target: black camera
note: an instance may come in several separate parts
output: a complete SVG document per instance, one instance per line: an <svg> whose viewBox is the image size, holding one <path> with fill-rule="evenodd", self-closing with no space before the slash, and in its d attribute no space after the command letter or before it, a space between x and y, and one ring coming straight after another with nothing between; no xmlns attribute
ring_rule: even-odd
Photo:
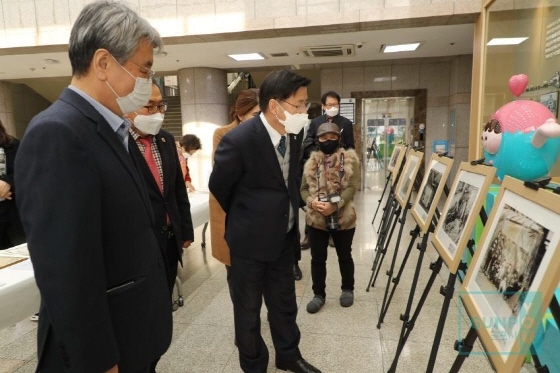
<svg viewBox="0 0 560 373"><path fill-rule="evenodd" d="M335 211L330 215L326 217L326 224L327 230L331 231L335 231L340 230L340 225L338 221L338 211ZM341 201L341 199L340 195L336 194L337 195L330 195L326 197L320 197L319 200L321 202L330 202L334 204L336 204Z"/></svg>

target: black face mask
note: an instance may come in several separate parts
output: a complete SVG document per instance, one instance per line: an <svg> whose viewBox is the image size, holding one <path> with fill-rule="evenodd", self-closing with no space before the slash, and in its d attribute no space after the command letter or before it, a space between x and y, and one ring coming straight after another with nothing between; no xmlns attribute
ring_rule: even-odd
<svg viewBox="0 0 560 373"><path fill-rule="evenodd" d="M339 140L327 140L323 142L319 142L319 149L325 154L331 154L335 152L339 147Z"/></svg>

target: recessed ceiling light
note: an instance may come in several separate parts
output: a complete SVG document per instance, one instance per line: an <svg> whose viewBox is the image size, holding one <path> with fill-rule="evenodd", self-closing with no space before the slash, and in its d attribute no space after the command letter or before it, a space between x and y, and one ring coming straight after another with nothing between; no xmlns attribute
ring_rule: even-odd
<svg viewBox="0 0 560 373"><path fill-rule="evenodd" d="M160 58L165 57L169 54L167 52L163 51L162 51L159 53L154 55L154 56Z"/></svg>
<svg viewBox="0 0 560 373"><path fill-rule="evenodd" d="M517 45L528 39L528 37L519 37L517 38L494 38L490 40L487 44L488 46L505 45Z"/></svg>
<svg viewBox="0 0 560 373"><path fill-rule="evenodd" d="M246 54L232 54L228 55L228 56L237 61L245 61L258 60L262 60L266 58L259 53L248 53Z"/></svg>
<svg viewBox="0 0 560 373"><path fill-rule="evenodd" d="M47 64L60 64L60 61L55 59L53 59L47 58L49 59L44 59L44 62Z"/></svg>
<svg viewBox="0 0 560 373"><path fill-rule="evenodd" d="M415 51L418 47L422 43L418 42L416 43L401 44L395 45L388 45L384 44L382 47L382 52L385 53L403 52L408 51Z"/></svg>

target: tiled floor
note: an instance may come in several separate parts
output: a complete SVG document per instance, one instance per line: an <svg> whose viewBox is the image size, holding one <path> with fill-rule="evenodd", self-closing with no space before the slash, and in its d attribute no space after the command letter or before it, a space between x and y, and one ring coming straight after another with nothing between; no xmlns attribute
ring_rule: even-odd
<svg viewBox="0 0 560 373"><path fill-rule="evenodd" d="M327 289L327 303L319 313L311 315L305 311L306 304L313 296L310 277L310 254L308 250L303 252L303 258L300 264L303 271L303 279L296 283L297 298L300 309L298 323L302 333L300 348L305 358L326 373L376 373L387 372L393 360L402 325L398 315L405 311L418 256L418 250L413 250L381 328L376 328L387 280L385 273L390 265L400 225L396 228L375 287L366 292L375 253L376 230L380 217L378 216L373 227L371 223L383 186L383 181L375 186L358 193L355 198L359 219L353 246L356 275L355 304L349 308L343 308L338 304L340 277L334 248L329 251ZM209 244L207 250L201 250L200 240L184 254L185 267L180 270L186 304L174 313L174 332L173 343L158 365L160 373L240 373L237 351L233 343L234 337L232 307L226 283L224 266L212 257ZM438 288L447 282L448 273L444 268L437 276L398 362L397 372L422 372L426 369L443 300ZM34 372L36 361L35 347L36 323L26 320L0 332L0 373L21 373ZM455 339L464 337L468 329L467 320L459 313L456 294L450 307L435 366L434 372L448 372L457 355L453 348ZM473 373L493 372L478 343L472 355L463 364L460 372ZM411 314L430 276L429 263L438 257L430 244L424 259ZM409 215L404 226L397 264L402 262L402 256L410 241L409 231L414 227L413 218ZM262 313L263 326L262 331L270 351L269 372L276 372L274 365L274 353L264 307ZM196 231L197 237L201 237L202 229ZM534 371L528 367L523 371Z"/></svg>

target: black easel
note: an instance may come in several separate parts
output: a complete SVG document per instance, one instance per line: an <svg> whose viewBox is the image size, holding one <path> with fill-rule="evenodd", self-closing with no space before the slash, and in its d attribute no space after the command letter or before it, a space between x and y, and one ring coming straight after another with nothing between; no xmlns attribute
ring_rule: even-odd
<svg viewBox="0 0 560 373"><path fill-rule="evenodd" d="M412 194L410 194L403 210L402 215L399 221L401 225L399 231L396 242L390 267L385 273L388 277L381 309L380 316L378 320L377 328L379 329L386 313L391 299L394 293L395 288L398 283L408 257L416 239L420 232L420 227L417 225L410 233L412 237L403 261L399 269L399 273L396 280L392 277L395 269L395 266L399 248L406 220L406 216L408 211L411 207L410 199ZM423 177L417 174L415 180L415 184L420 185ZM395 284L389 300L388 299L388 295L391 282Z"/></svg>
<svg viewBox="0 0 560 373"><path fill-rule="evenodd" d="M387 176L385 185L380 198L378 201L378 205L371 223L373 225L378 212L382 201L388 186L390 184L390 180L392 176L392 172L389 172Z"/></svg>
<svg viewBox="0 0 560 373"><path fill-rule="evenodd" d="M424 234L422 241L418 246L420 252L417 263L405 312L399 316L403 323L396 352L391 366L388 373L395 373L400 355L409 336L414 327L416 320L417 319L430 290L442 266L443 260L440 256L435 262L430 263L430 269L432 273L429 279L413 314L412 318L410 318L410 314L417 284L422 265L423 259L426 249L429 233L433 233L435 227L431 224L428 233Z"/></svg>
<svg viewBox="0 0 560 373"><path fill-rule="evenodd" d="M390 188L389 196L388 196L378 231L377 230L378 237L375 250L376 254L372 266L372 274L367 286L366 291L369 292L369 288L374 286L378 273L379 268L381 265L397 221L396 217L400 214L401 207L395 197L395 188L401 175L404 165L404 159L396 175L394 184Z"/></svg>
<svg viewBox="0 0 560 373"><path fill-rule="evenodd" d="M369 288L374 286L390 242L395 228L398 221L398 217L401 211L401 207L393 193L390 199L391 201L391 206L389 206L388 211L390 211L389 217L386 219L386 223L384 229L379 234L376 246L376 254L372 266L372 273L366 289L369 293Z"/></svg>
<svg viewBox="0 0 560 373"><path fill-rule="evenodd" d="M465 359L469 356L471 351L478 336L477 330L472 325L465 338L459 342L459 340L455 341L454 349L459 352L449 372L450 373L458 373ZM540 188L549 190L556 194L560 194L560 187L548 187L549 178L544 180L531 182L524 182L524 186L537 190ZM557 326L560 326L560 305L555 295L553 295L549 308ZM549 373L549 369L545 366L541 365L540 360L537 355L534 347L532 344L530 351L538 373ZM487 219L486 213L483 216L481 210L481 218L485 226Z"/></svg>

